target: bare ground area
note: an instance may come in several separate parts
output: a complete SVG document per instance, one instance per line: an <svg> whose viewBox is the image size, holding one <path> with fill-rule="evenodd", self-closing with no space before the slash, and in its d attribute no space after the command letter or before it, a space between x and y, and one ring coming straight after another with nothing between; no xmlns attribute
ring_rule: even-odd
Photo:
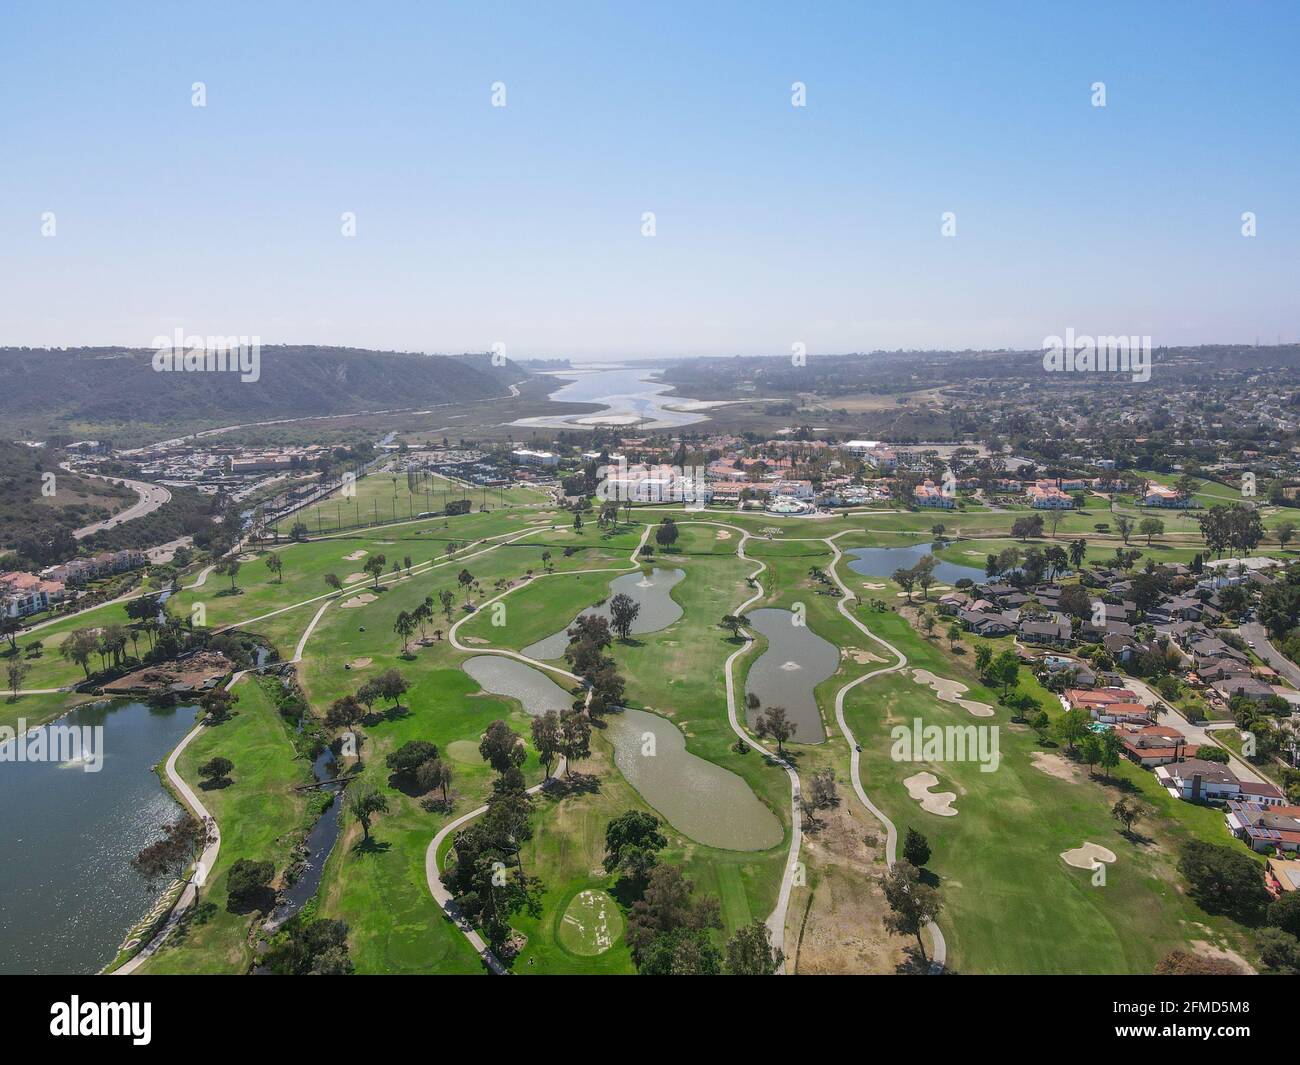
<svg viewBox="0 0 1300 1065"><path fill-rule="evenodd" d="M803 975L836 974L891 974L906 963L909 940L886 932L883 922L888 909L878 880L886 872L883 852L884 830L849 798L842 798L840 807L817 812L819 827L804 836L803 858L808 868L808 887L795 887L788 912L786 933L787 971ZM864 839L877 835L877 842L870 847Z"/></svg>

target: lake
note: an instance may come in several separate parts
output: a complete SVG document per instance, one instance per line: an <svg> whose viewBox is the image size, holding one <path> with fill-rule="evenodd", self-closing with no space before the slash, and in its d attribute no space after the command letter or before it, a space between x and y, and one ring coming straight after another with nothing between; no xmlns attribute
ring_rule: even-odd
<svg viewBox="0 0 1300 1065"><path fill-rule="evenodd" d="M556 402L601 404L605 409L587 414L538 416L520 419L511 424L519 426L562 428L601 425L634 425L643 429L658 429L687 425L706 420L706 415L683 410L669 410L668 406L688 406L693 402L683 397L663 395L673 386L651 379L658 368L613 366L587 369L580 365L570 372L560 371L553 375L567 381L547 398Z"/></svg>
<svg viewBox="0 0 1300 1065"><path fill-rule="evenodd" d="M815 696L815 687L837 671L840 658L839 648L818 635L805 625L794 625L794 613L785 609L765 608L747 613L749 626L767 639L769 645L750 668L746 681L746 694L757 694L762 704L758 711L747 710L747 720L752 727L757 717L764 709L776 706L786 708L788 719L798 725L793 740L802 743L819 743L825 739L825 732Z"/></svg>
<svg viewBox="0 0 1300 1065"><path fill-rule="evenodd" d="M631 627L631 635L643 634L664 629L678 620L683 614L682 607L671 597L670 590L686 576L683 570L654 567L649 572L635 571L618 577L609 584L609 598L621 593L629 596L640 605L640 612ZM553 661L562 658L569 641L567 630L574 623L570 621L563 629L524 648L522 653L528 657L544 661ZM584 611L578 616L610 616L608 597L602 605Z"/></svg>
<svg viewBox="0 0 1300 1065"><path fill-rule="evenodd" d="M615 763L636 791L677 830L700 843L729 850L766 850L779 844L784 836L782 826L770 809L759 800L743 778L686 750L686 737L672 721L644 711L629 709L608 716L606 734L615 748Z"/></svg>
<svg viewBox="0 0 1300 1065"><path fill-rule="evenodd" d="M846 550L845 555L850 558L848 565L854 572L868 576L890 578L897 569L914 567L924 556L932 554L932 545L927 543L913 546L882 548L859 548ZM954 585L958 579L968 578L980 584L987 580L983 567L964 566L938 559L934 572L937 583Z"/></svg>
<svg viewBox="0 0 1300 1065"><path fill-rule="evenodd" d="M486 691L518 700L529 715L540 716L551 710L559 712L571 706L575 698L542 671L511 658L497 655L480 655L469 659L462 664L462 669Z"/></svg>
<svg viewBox="0 0 1300 1065"><path fill-rule="evenodd" d="M0 762L0 938L0 972L34 974L92 974L113 959L127 933L158 899L162 885L150 886L130 868L130 860L146 845L161 837L161 826L176 819L182 809L162 787L152 767L163 761L195 723L195 706L157 710L139 702L78 707L51 725L103 727L103 765L99 772L85 772L79 765L23 762Z"/></svg>

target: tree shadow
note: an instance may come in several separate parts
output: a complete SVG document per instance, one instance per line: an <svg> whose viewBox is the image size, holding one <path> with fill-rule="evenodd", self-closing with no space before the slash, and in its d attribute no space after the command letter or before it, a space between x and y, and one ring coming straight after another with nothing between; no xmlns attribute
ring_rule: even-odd
<svg viewBox="0 0 1300 1065"><path fill-rule="evenodd" d="M227 776L222 778L202 780L199 784L199 789L206 791L224 790L233 784L233 780Z"/></svg>
<svg viewBox="0 0 1300 1065"><path fill-rule="evenodd" d="M276 892L268 886L264 886L239 897L229 896L227 900L226 911L233 914L245 915L255 912L264 913L270 913L274 907L276 900Z"/></svg>
<svg viewBox="0 0 1300 1065"><path fill-rule="evenodd" d="M352 849L354 853L363 854L380 854L385 853L391 849L391 843L378 840L372 836L368 839L364 838L353 845Z"/></svg>

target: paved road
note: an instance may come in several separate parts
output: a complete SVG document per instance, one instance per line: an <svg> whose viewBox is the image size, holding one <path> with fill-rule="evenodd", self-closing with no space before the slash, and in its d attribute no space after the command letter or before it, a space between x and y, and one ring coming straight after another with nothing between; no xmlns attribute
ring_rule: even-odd
<svg viewBox="0 0 1300 1065"><path fill-rule="evenodd" d="M1241 624L1238 631L1243 638L1254 644L1253 652L1296 688L1300 688L1300 667L1285 657L1269 640L1267 631L1263 625L1255 622Z"/></svg>
<svg viewBox="0 0 1300 1065"><path fill-rule="evenodd" d="M79 475L125 485L133 489L139 497L136 503L108 519L75 530L72 535L78 540L83 539L101 530L108 529L153 512L171 499L171 492L163 486L119 477L108 477L83 471L74 471L66 462L60 466L69 472L75 472Z"/></svg>
<svg viewBox="0 0 1300 1065"><path fill-rule="evenodd" d="M1149 686L1136 678L1125 677L1125 686L1138 694L1142 702L1148 706L1158 704L1168 708L1157 715L1157 723L1177 729L1194 744L1221 747L1229 756L1229 767L1241 780L1257 783L1272 783L1264 778L1257 769L1241 758L1231 749L1216 742L1211 734L1215 731L1225 730L1236 727L1232 723L1222 722L1193 723L1172 707Z"/></svg>

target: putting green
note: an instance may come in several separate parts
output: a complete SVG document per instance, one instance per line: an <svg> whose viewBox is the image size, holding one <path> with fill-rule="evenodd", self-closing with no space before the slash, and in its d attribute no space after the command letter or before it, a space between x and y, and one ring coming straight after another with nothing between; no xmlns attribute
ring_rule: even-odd
<svg viewBox="0 0 1300 1065"><path fill-rule="evenodd" d="M558 938L562 946L571 953L586 956L593 956L606 952L622 934L624 922L616 903L605 891L589 889L576 894L566 908L559 925Z"/></svg>
<svg viewBox="0 0 1300 1065"><path fill-rule="evenodd" d="M479 750L479 744L469 740L456 740L447 745L444 753L453 761L470 764L482 764L483 760Z"/></svg>

